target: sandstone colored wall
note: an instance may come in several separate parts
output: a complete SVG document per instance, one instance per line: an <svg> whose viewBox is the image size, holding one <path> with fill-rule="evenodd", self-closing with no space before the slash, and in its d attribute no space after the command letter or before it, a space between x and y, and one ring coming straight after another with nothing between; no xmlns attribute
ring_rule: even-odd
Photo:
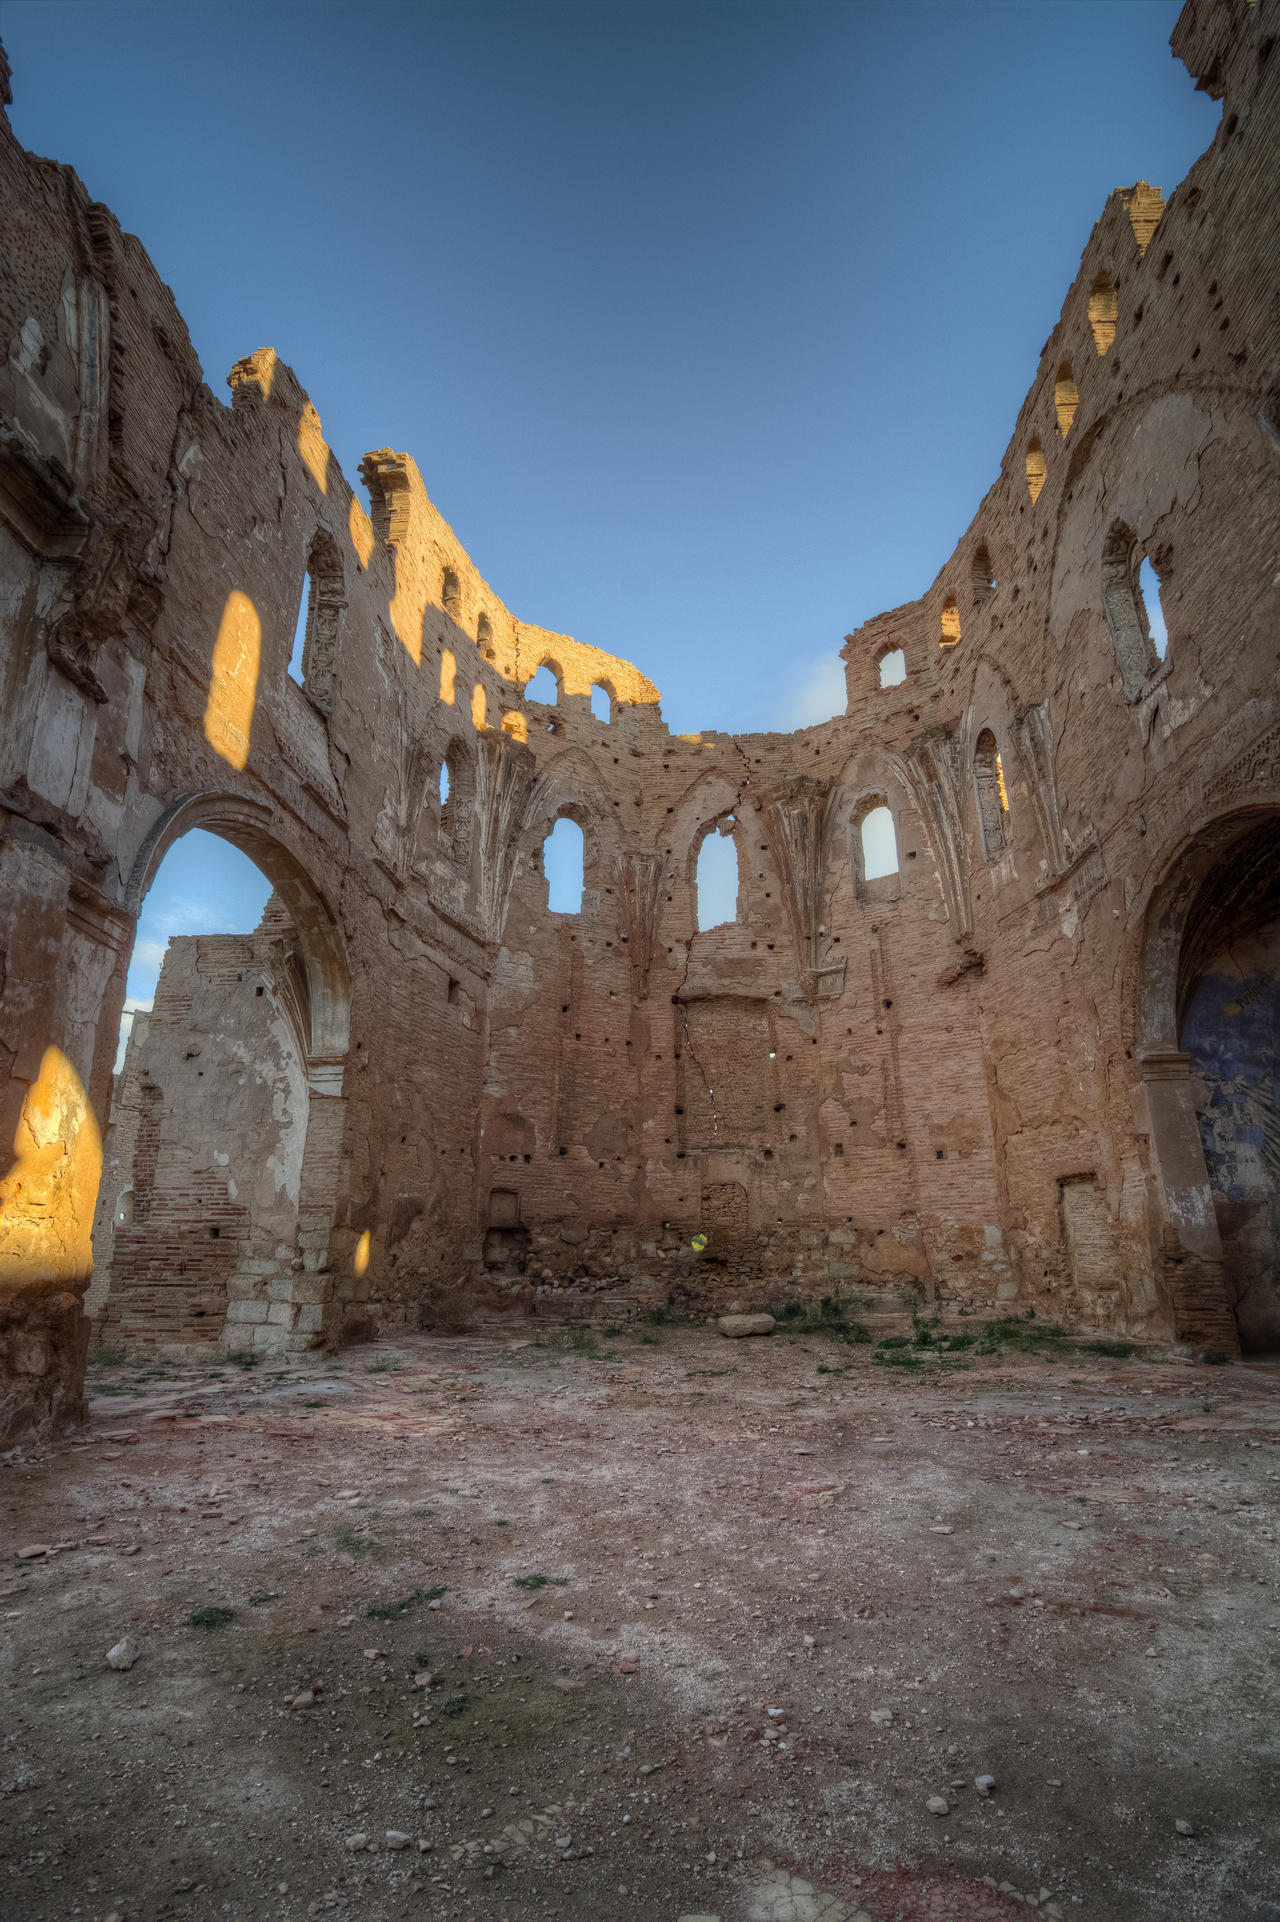
<svg viewBox="0 0 1280 1922"><path fill-rule="evenodd" d="M1039 1311L1231 1348L1236 1340L1224 1251L1182 1029L1189 934L1280 800L1276 689L1277 597L1276 0L1189 0L1173 47L1225 108L1217 138L1168 201L1145 183L1112 194L1089 241L991 489L930 587L846 638L847 715L792 735L671 737L652 686L634 667L511 615L434 510L411 458L381 449L362 462L370 512L331 458L318 414L288 366L266 350L236 364L227 407L205 385L180 316L142 249L67 169L24 153L0 125L0 678L6 722L0 744L0 1136L15 1152L0 1185L0 1345L8 1370L6 1433L76 1416L92 1219L125 971L139 904L164 849L194 824L226 834L268 873L298 938L308 1115L289 1258L265 1325L284 1348L431 1311L433 1295L469 1277L499 1301L580 1304L585 1292L696 1305L844 1286L871 1300ZM701 836L730 817L742 888L734 924L697 932L693 877ZM540 848L565 812L586 834L582 913L550 914ZM878 804L894 814L900 874L865 878L859 823ZM1144 555L1160 572L1169 650L1157 659L1134 588ZM286 671L300 594L310 578L305 690ZM522 688L544 660L560 683L554 708L525 701ZM881 688L878 659L899 647L907 679ZM589 712L593 682L614 697L607 725Z"/></svg>

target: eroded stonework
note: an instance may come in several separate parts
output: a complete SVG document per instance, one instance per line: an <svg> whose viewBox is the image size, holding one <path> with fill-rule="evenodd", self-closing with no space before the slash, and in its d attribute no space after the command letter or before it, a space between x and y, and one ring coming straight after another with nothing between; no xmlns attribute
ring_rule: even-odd
<svg viewBox="0 0 1280 1922"><path fill-rule="evenodd" d="M404 453L367 455L368 513L330 455L315 406L272 351L236 363L228 408L206 387L181 318L143 250L67 169L24 153L0 127L0 685L1 1138L13 1152L0 1185L1 1436L78 1416L96 1203L108 1329L140 1339L297 1348L403 1320L444 1321L460 1297L564 1313L670 1304L700 1313L841 1290L868 1306L1043 1314L1230 1351L1276 1339L1277 710L1278 397L1275 0L1189 0L1173 48L1225 110L1216 140L1167 202L1147 183L1113 193L1088 243L992 489L930 588L846 638L847 715L789 736L669 735L652 684L625 661L516 619L471 564ZM166 848L194 825L234 840L273 881L273 918L256 936L180 945L111 1116L112 1067L137 910ZM695 873L703 838L718 831L737 850L737 919L698 930ZM582 911L550 913L541 848L562 816L584 833ZM897 871L868 859L863 823L880 808L891 816ZM286 672L303 587L308 591L303 686ZM524 698L543 662L560 684L554 707ZM207 1104L194 1044L223 1081Z"/></svg>

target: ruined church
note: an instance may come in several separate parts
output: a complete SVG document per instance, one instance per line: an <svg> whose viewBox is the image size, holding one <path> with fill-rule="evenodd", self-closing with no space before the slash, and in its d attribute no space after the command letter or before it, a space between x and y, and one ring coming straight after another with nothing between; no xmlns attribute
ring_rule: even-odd
<svg viewBox="0 0 1280 1922"><path fill-rule="evenodd" d="M440 516L409 453L369 452L355 488L329 453L319 411L284 358L262 349L231 368L227 401L208 386L172 297L144 250L67 166L26 153L0 122L0 1445L77 1421L94 1331L135 1347L293 1352L480 1313L626 1317L657 1307L695 1316L837 1294L873 1312L1039 1316L1224 1355L1280 1348L1280 712L1280 366L1277 0L1187 0L1172 40L1193 81L1223 104L1216 138L1177 189L1118 187L1095 225L988 492L932 582L845 639L846 712L790 735L671 734L641 669L511 612ZM197 826L242 848L275 889L255 933L174 941L155 1001L115 1067L126 976L140 905L167 849ZM543 848L563 820L582 834L582 889L571 913L550 907ZM699 928L698 867L707 842L732 850L737 913ZM287 672L300 597L307 607L301 683ZM545 666L555 699L528 698Z"/></svg>

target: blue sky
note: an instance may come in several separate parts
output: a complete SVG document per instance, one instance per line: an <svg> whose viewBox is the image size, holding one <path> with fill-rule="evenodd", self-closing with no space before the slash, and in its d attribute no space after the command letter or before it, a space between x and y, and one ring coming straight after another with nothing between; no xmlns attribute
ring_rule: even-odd
<svg viewBox="0 0 1280 1922"><path fill-rule="evenodd" d="M215 394L236 357L269 344L297 369L349 479L370 447L406 448L475 561L516 614L633 659L657 682L673 729L786 727L825 717L842 704L837 649L853 625L922 591L951 549L990 483L1089 232L1111 188L1146 177L1169 191L1212 137L1219 113L1167 51L1178 7L1158 0L736 4L300 2L117 4L112 0L5 0L2 31L14 70L13 125L25 145L68 162L144 243L176 295Z"/></svg>

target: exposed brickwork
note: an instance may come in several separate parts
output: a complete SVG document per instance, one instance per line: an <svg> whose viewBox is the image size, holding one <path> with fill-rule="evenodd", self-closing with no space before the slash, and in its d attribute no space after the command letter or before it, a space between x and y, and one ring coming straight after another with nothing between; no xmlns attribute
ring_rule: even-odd
<svg viewBox="0 0 1280 1922"><path fill-rule="evenodd" d="M297 936L293 1065L307 1082L308 1116L291 1217L277 1237L240 1222L226 1276L190 1232L233 1201L225 1173L179 1181L140 1119L136 1159L182 1222L138 1219L116 1234L121 1314L159 1339L229 1292L224 1337L292 1346L435 1311L465 1283L506 1304L657 1300L704 1308L845 1288L865 1302L1039 1312L1234 1347L1233 1300L1182 1031L1193 953L1211 954L1248 835L1279 802L1274 555L1280 549L1276 162L1278 1L1191 0L1173 44L1225 111L1212 147L1167 198L1144 182L1112 194L1086 248L992 487L932 585L845 640L848 714L792 735L671 737L637 669L510 615L432 506L410 457L381 449L364 460L370 514L331 459L316 409L274 352L238 362L227 408L205 386L180 317L143 251L67 170L25 154L1 127L0 686L3 1139L20 1144L1 1191L0 1250L11 1356L39 1300L84 1292L95 1167L132 931L145 887L171 840L197 823L231 837L268 872ZM10 1401L12 1431L75 1405L79 1335L61 1334ZM694 872L711 829L730 830L741 880L736 920L698 932ZM563 813L585 831L582 912L550 914L541 844ZM899 872L875 873L860 828L875 806L893 815ZM310 572L307 690L285 672L301 589ZM1169 637L1163 660L1138 589L1141 560L1156 566ZM1260 1203L1243 1248L1256 1328L1267 1208ZM554 708L525 701L522 688L544 660L561 688ZM265 1119L243 1133L262 1163L277 1150ZM901 649L907 677L881 686L881 657ZM589 712L593 682L614 696L608 724ZM278 1265L246 1294L245 1260ZM228 977L214 1032L244 988Z"/></svg>

